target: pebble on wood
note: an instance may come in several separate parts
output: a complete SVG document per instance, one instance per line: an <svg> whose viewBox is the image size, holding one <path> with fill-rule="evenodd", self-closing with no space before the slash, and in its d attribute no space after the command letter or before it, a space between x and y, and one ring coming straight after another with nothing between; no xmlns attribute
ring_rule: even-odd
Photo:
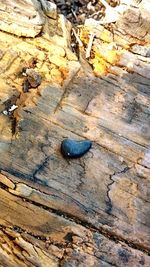
<svg viewBox="0 0 150 267"><path fill-rule="evenodd" d="M68 139L66 139L62 141L61 147L61 151L64 157L73 158L78 158L82 156L91 148L92 144L92 142L88 140L79 141Z"/></svg>
<svg viewBox="0 0 150 267"><path fill-rule="evenodd" d="M32 88L34 88L38 87L41 83L42 79L41 75L40 75L32 69L26 69L26 73L28 77L28 81Z"/></svg>
<svg viewBox="0 0 150 267"><path fill-rule="evenodd" d="M27 69L23 70L23 75L28 77L24 80L23 85L23 91L24 93L29 92L29 89L33 88L37 88L41 83L42 79L41 75L36 72L32 69Z"/></svg>

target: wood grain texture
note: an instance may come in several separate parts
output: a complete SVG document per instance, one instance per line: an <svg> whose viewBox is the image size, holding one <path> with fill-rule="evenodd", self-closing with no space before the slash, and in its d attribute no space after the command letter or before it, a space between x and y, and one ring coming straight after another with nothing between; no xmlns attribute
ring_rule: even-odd
<svg viewBox="0 0 150 267"><path fill-rule="evenodd" d="M14 0L15 1L7 0L1 0L0 5L0 29L14 34L20 36L33 37L39 34L41 31L44 24L44 16L41 9L41 5L39 1L35 0L24 0L20 1Z"/></svg>
<svg viewBox="0 0 150 267"><path fill-rule="evenodd" d="M150 48L147 39L141 39L141 35L128 37L118 31L119 25L114 31L114 39L117 46L122 46L123 50L115 63L110 62L108 73L98 78L91 72L87 72L83 62L79 63L77 57L65 45L64 26L59 22L56 34L53 30L33 39L21 39L7 33L0 31L0 169L0 266L59 266L68 267L119 266L138 267L150 265L150 227L149 223L150 209L149 199L150 179L150 150L149 146L150 136L150 97L149 54ZM72 138L78 140L91 139L92 147L88 153L79 159L66 160L62 155L60 149L61 141L66 138ZM33 69L42 77L41 85L36 89L30 88L28 92L23 92L24 72L26 68ZM10 114L6 114L12 105L17 105L16 110ZM107 55L103 49L101 54L106 61ZM113 35L107 28L107 37Z"/></svg>

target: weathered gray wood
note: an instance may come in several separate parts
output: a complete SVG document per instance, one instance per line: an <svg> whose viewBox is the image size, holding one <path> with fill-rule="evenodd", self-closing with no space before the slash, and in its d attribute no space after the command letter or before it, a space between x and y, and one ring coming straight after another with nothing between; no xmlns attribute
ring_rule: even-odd
<svg viewBox="0 0 150 267"><path fill-rule="evenodd" d="M143 266L149 266L149 257L142 252L129 247L128 245L121 242L115 242L108 237L94 230L85 228L85 227L69 220L69 218L64 218L50 212L50 210L46 210L20 198L13 196L1 188L0 192L1 208L1 218L0 222L2 225L0 233L1 246L0 253L0 261L3 266L36 266L40 264L40 266L68 266L66 265L77 266L78 262L80 262L80 266L93 266L94 263L97 266ZM7 210L7 216L5 211L5 210Z"/></svg>
<svg viewBox="0 0 150 267"><path fill-rule="evenodd" d="M0 30L2 30L15 34L19 36L33 37L39 34L41 31L45 21L43 13L41 9L41 5L39 1L35 0L19 0L21 1L13 0L14 1L8 0L1 0L0 3Z"/></svg>
<svg viewBox="0 0 150 267"><path fill-rule="evenodd" d="M138 5L138 2L139 1L129 1L132 3L131 4L120 18L116 25L117 31L122 33L120 34L125 36L125 39L133 40L133 42L136 38L136 42L149 42L150 40L149 24L150 22L149 12L150 2L149 0L142 0L141 2L140 0ZM125 1L124 1L125 3L127 2Z"/></svg>
<svg viewBox="0 0 150 267"><path fill-rule="evenodd" d="M55 29L51 28L51 33L45 31L44 36L22 40L12 35L0 31L0 169L0 224L1 228L0 237L0 266L92 266L150 266L150 259L148 255L150 249L149 218L150 206L149 202L150 152L149 146L150 136L149 120L150 116L150 101L149 96L150 88L149 65L149 46L138 42L134 44L127 38L115 30L114 39L116 47L121 47L119 56L112 63L107 54L108 43L113 41L111 32L100 26L97 30L93 29L97 37L93 44L93 50L97 45L101 57L109 66L107 73L98 78L86 71L83 64L78 62L77 57L67 47L68 41L66 33L67 29L60 22L56 36ZM67 160L62 157L60 150L61 141L67 137L79 140L87 138L93 141L92 149L83 157L79 159ZM37 88L24 93L22 85L26 78L23 73L23 68L32 68L42 77L42 84ZM17 105L17 109L10 115L6 113L13 104ZM99 45L102 39L106 44L106 50L102 49ZM56 26L58 21L53 21Z"/></svg>

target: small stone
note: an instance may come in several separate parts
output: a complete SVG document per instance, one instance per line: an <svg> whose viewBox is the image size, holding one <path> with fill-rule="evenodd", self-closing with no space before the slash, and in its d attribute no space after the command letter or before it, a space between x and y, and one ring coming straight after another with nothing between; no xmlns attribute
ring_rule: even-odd
<svg viewBox="0 0 150 267"><path fill-rule="evenodd" d="M36 88L37 87L41 84L41 79L42 81L41 75L40 75L32 69L27 69L26 72L27 76L28 74L28 79L27 77L29 84L30 84L32 88Z"/></svg>
<svg viewBox="0 0 150 267"><path fill-rule="evenodd" d="M61 151L64 157L73 158L78 158L82 156L91 148L92 144L92 142L88 140L80 141L73 140L69 139L65 139L65 141L64 139L61 145Z"/></svg>

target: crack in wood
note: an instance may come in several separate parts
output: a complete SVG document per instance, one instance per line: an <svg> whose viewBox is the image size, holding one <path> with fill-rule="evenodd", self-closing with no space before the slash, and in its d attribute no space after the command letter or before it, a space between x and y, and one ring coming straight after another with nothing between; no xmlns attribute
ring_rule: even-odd
<svg viewBox="0 0 150 267"><path fill-rule="evenodd" d="M27 242L32 245L34 249L38 248L42 250L44 254L50 245L55 246L59 249L61 249L62 253L60 256L56 254L55 256L58 258L59 262L58 261L58 266L64 266L63 264L65 263L66 259L70 258L70 253L74 252L75 251L77 252L76 256L80 258L80 248L82 252L83 251L85 250L85 254L94 257L99 260L100 260L105 263L107 263L113 266L119 267L121 265L117 264L112 264L111 259L108 258L104 256L106 252L105 251L103 256L103 249L102 251L102 255L96 254L99 250L99 245L98 247L94 247L91 251L85 248L91 247L92 243L92 241L97 242L96 241L93 235L93 240L90 237L90 235L86 241L81 236L79 243L74 242L74 238L79 237L78 234L75 233L71 231L66 234L63 238L63 242L61 244L58 240L53 240L53 238L48 238L44 236L42 236L36 235L19 227L15 226L14 228L6 226L0 225L0 230L10 238L14 244L16 244L14 234L10 232L13 231L20 234L20 235L26 243ZM124 263L127 263L130 256L130 252L128 252L128 248L123 246L123 244L122 243L122 247L118 246L118 254L121 258ZM45 243L45 250L43 250L43 247L38 244L34 245L34 241L31 239L27 237L30 236L36 239ZM140 260L144 261L145 260L143 254ZM22 245L20 248L22 249Z"/></svg>
<svg viewBox="0 0 150 267"><path fill-rule="evenodd" d="M51 145L50 142L47 144L41 144L40 147L41 151L44 155L44 161L43 159L42 163L38 164L37 168L35 170L32 175L33 177L34 182L35 182L40 179L37 178L37 174L45 169L43 168L46 167L47 163L48 165L49 160L51 157L51 155L46 155L45 151L44 153L44 148ZM45 135L45 138L47 142L48 140L48 131ZM47 186L46 182L45 183Z"/></svg>
<svg viewBox="0 0 150 267"><path fill-rule="evenodd" d="M35 182L40 179L37 178L37 174L41 171L43 171L44 168L48 162L51 156L46 156L44 160L43 160L41 164L39 164L37 168L35 170L32 175L33 177L34 182Z"/></svg>
<svg viewBox="0 0 150 267"><path fill-rule="evenodd" d="M113 178L115 178L113 177L119 174L125 173L130 169L127 165L122 171L115 172L111 175L109 176L110 182L107 186L107 191L106 193L108 201L107 199L106 204L107 206L106 211L109 215L111 215L113 207L113 205L110 195L111 188L112 186L115 182Z"/></svg>
<svg viewBox="0 0 150 267"><path fill-rule="evenodd" d="M101 122L98 122L99 126L105 129L114 135L120 138L121 139L123 139L128 141L139 146L140 147L147 149L148 149L148 146L141 144L138 142L132 140L122 135L121 136L112 130L101 124L99 123ZM87 116L91 118L99 119L99 117L97 116L92 115L87 113L87 112L85 113L79 109L76 109L78 108L73 106L73 105L67 103L67 106L70 107L71 107L83 115ZM77 135L81 136L85 138L85 136L83 135L79 135L79 134L75 132L70 130L70 128L68 128L64 127L64 125L54 122L53 118L50 120L57 125L63 128L64 129L69 130L71 132L75 133Z"/></svg>
<svg viewBox="0 0 150 267"><path fill-rule="evenodd" d="M62 128L63 129L69 131L74 134L82 138L85 138L85 135L81 134L79 134L79 133L72 130L61 123L57 122L56 120L52 118L48 120L44 117L43 118L40 114L40 118L47 122L47 121L52 123L57 126ZM106 127L105 127L102 125L100 125L100 127L107 130L107 131L109 130L111 134L113 134L115 136L120 137L118 138L125 140L126 142L126 140L132 144L132 143L142 148L142 149L146 149L149 147L140 144L140 143L135 142L123 136L121 136L117 135L117 134ZM106 146L98 143L94 140L91 140L100 147L102 147L108 151L109 151L114 154L118 156L122 156L122 154L120 154L110 149ZM141 163L136 162L137 163L142 166L145 167L147 166L141 164ZM128 159L132 162L135 163L132 159ZM77 109L77 111L78 111L80 112L81 111ZM92 118L98 118L96 117L92 116L94 117ZM125 156L123 157L127 159Z"/></svg>
<svg viewBox="0 0 150 267"><path fill-rule="evenodd" d="M137 250L139 250L149 255L149 251L144 247L143 247L142 243L134 242L136 241L131 241L123 237L116 233L115 233L108 229L103 228L103 226L99 226L97 227L95 226L91 223L86 221L86 218L85 220L77 218L77 217L72 215L72 214L65 212L62 211L57 209L57 210L48 207L42 204L40 204L32 200L28 200L26 197L25 201L43 209L49 212L58 216L62 217L67 220L73 222L78 225L80 225L88 229L92 232L94 233L95 232L103 235L107 238L118 243L118 242L122 242L128 245L128 246ZM129 167L125 167L123 170L112 175L112 176L116 175L120 173L126 173L129 169ZM17 196L17 197L22 198L21 196ZM22 230L25 231L27 230ZM43 237L38 237L41 238ZM112 185L112 182L111 183ZM109 188L108 189L109 191ZM17 225L16 226L17 228Z"/></svg>
<svg viewBox="0 0 150 267"><path fill-rule="evenodd" d="M46 216L47 212L43 210L47 210L49 212L49 218L58 216L58 220L67 220L70 226L71 222L77 225L82 226L92 232L90 234L97 233L107 237L107 240L113 241L118 244L118 247L121 246L121 249L118 250L118 254L122 261L126 265L130 256L128 253L125 253L125 250L122 249L127 245L148 254L146 246L148 247L146 232L148 230L148 226L144 229L143 224L146 222L148 217L146 213L148 209L147 200L144 200L145 203L141 201L141 196L147 198L147 190L145 181L140 181L135 177L133 178L134 175L139 176L133 171L133 173L131 172L127 176L127 181L129 181L129 188L128 185L126 186L126 178L123 184L120 185L120 181L122 177L119 177L119 174L126 173L129 169L131 170L131 163L133 165L133 162L136 164L139 160L141 160L142 164L138 164L147 168L147 166L143 165L144 160L146 162L147 158L144 159L145 153L147 152L147 140L146 141L147 133L145 134L143 126L145 126L145 131L147 131L147 109L143 108L142 104L139 105L142 106L142 110L140 111L139 109L136 111L136 105L132 105L132 98L131 103L129 103L129 114L128 114L128 107L125 107L125 119L127 117L127 122L131 123L133 118L133 124L134 124L134 117L137 111L139 114L138 122L140 124L141 121L142 133L143 134L142 138L135 138L140 135L132 136L130 134L126 134L127 133L122 131L121 134L124 133L130 139L118 136L119 134L116 134L114 128L111 128L113 131L110 130L106 123L103 123L103 120L101 120L101 124L103 124L104 126L97 124L98 127L100 126L99 132L104 134L105 137L105 133L109 132L105 140L108 138L108 148L106 142L103 142L103 140L100 143L104 144L102 146L94 141L95 144L97 144L96 148L100 149L105 148L105 154L109 154L113 160L113 157L115 157L115 163L117 167L113 167L115 171L113 173L111 163L108 167L107 177L109 180L107 180L107 184L104 185L104 189L102 188L102 200L103 201L101 206L101 202L96 202L101 200L101 196L96 197L99 194L96 190L98 189L96 187L97 184L94 184L95 190L92 191L91 198L89 193L91 189L90 189L90 185L88 189L88 186L90 182L90 177L86 184L86 180L84 186L84 180L86 178L88 179L88 175L90 176L90 171L86 177L86 168L88 163L82 159L76 164L80 164L77 166L71 162L70 170L71 169L71 172L69 172L69 178L75 178L71 176L74 174L71 168L74 169L79 166L79 174L77 172L77 178L79 180L75 181L75 187L77 191L72 195L72 188L75 188L70 184L70 186L67 184L68 181L65 184L65 178L64 181L61 179L61 173L59 175L56 174L57 177L57 183L59 183L58 187L57 184L55 184L56 178L54 177L53 165L51 170L51 156L47 152L49 149L44 149L48 144L36 144L34 148L28 151L28 147L35 145L32 142L28 141L25 133L25 141L27 141L27 147L23 146L23 149L25 147L27 154L20 153L22 157L21 160L24 160L24 154L27 156L27 161L25 166L22 166L23 161L15 161L15 155L19 157L18 151L21 146L18 145L21 143L22 139L20 140L20 143L17 141L17 138L14 140L13 136L11 140L11 146L12 150L8 151L10 158L7 160L7 153L6 151L6 160L3 160L3 156L2 156L2 164L8 169L8 172L13 173L18 179L12 178L12 182L16 185L13 190L10 190L12 188L8 186L10 184L2 179L6 185L3 185L3 182L0 186L1 187L2 198L3 194L11 198L14 199L14 204L20 204L20 208L23 208L23 201L26 201L27 203L24 203L27 208L27 214L31 208L31 205L33 209L33 214L36 210L41 210ZM142 206L145 204L145 209L139 213L136 214L137 216L135 216L135 224L131 225L131 222L126 224L126 220L124 225L123 219L126 215L123 214L123 218L120 216L119 212L124 212L124 206L123 209L119 211L116 216L112 214L115 210L118 203L114 201L114 198L112 197L114 192L113 190L116 185L119 185L124 192L129 191L128 198L130 193L132 195L133 194L135 202L139 203L142 202L141 207L140 204L132 208L135 208L135 214L137 210L139 211ZM60 261L60 266L69 266L73 264L68 261L65 261L66 258L72 257L73 260L80 264L80 259L76 261L75 257L77 256L72 254L71 257L69 253L70 248L75 251L75 247L73 247L73 235L71 234L65 238L68 240L62 244L62 249L65 249L61 261ZM122 94L129 92L130 95L130 89L132 91L131 87L136 87L135 83L134 84L131 77L122 78L124 82L124 78L125 78L125 83L124 83L118 79L118 82L116 78L116 83L114 81L111 83L110 81L105 80L107 87L109 82L114 88L117 87L116 91L122 91ZM27 233L37 239L43 240L45 243L46 239L44 235L47 234L45 232L40 232L41 236L34 235L32 231L39 234L31 226L22 224L24 229L19 228L22 227L21 220L18 220L17 223L18 225L15 225L13 230L21 234L24 233L25 234ZM47 122L50 121L54 123L53 120L55 120L54 114L57 115L58 114L58 120L59 120L59 115L57 111L62 108L63 111L63 115L67 115L69 114L63 110L63 104L65 104L66 98L64 98L68 94L68 89L67 86L61 89L65 90L61 93L61 96L59 95L59 100L55 102L55 109L50 116L50 120L48 116ZM87 135L78 129L78 127L74 131L70 131L68 124L64 122L62 117L62 126L58 124L55 124L61 126L60 131L64 131L62 129L67 130L69 134L73 133L79 138L79 137L87 138L88 134ZM144 76L144 68L146 70L146 76L148 74L147 69L144 64L141 62L144 61L142 58L139 59L138 64L141 63L136 70L135 72L146 79L147 77ZM17 126L18 116L17 119L12 117L12 135L15 135L18 126ZM129 159L128 164L130 167L127 166L123 169L124 165L121 166L122 170L120 171L120 168L118 172L118 163L122 162L124 159ZM135 178L135 191L130 191L130 182ZM130 29L132 34L137 37L132 36L136 42L138 40L138 27L137 27L137 32L135 32ZM111 261L111 254L108 259L108 265L119 266L119 263L113 265ZM113 31L113 40L115 42L115 34L119 36L119 31ZM20 116L22 113L22 102L19 100ZM141 35L141 38L147 37L148 31L146 31ZM37 152L37 157L40 154L39 158L36 158L34 162L36 155L32 158L32 153ZM19 178L21 182L26 179L23 184L27 186L19 186ZM144 265L145 263L141 256L141 262L138 261L138 264ZM123 44L123 41L126 41L126 38L121 36L122 40L118 41ZM92 136L92 139L96 139L99 142L98 136L95 137L94 134L89 136ZM135 230L135 238L132 233L130 236L130 231L134 229ZM106 253L109 253L109 250L106 243L103 249L108 250ZM12 219L9 218L7 223L11 225L13 224L13 219L12 222L10 220ZM126 79L133 85L131 86L126 85ZM13 196L7 193L20 194L19 196ZM47 180L52 178L53 181L51 185L51 180L49 183L46 183ZM37 247L33 247L37 253L40 255ZM121 73L124 74L121 65L119 69ZM113 147L112 145L109 145L109 141L112 138ZM102 260L104 259L101 256L98 257L96 254L94 256ZM148 103L145 101L146 97L141 101L142 103ZM141 226L141 235L137 233ZM139 195L136 190L139 184ZM25 198L21 196L21 193L26 194ZM5 216L2 216L2 222L5 221ZM53 153L57 153L54 145ZM117 222L119 226L117 230L115 223ZM90 116L92 120L98 121L94 119L94 116ZM127 153L124 153L124 150L127 146ZM31 182L32 188L27 187ZM101 177L97 176L101 184ZM63 202L62 206L59 204L62 199ZM47 196L42 196L42 193L45 194L47 192ZM126 207L129 208L126 210L130 212L130 206ZM121 87L125 85L125 89L127 88L127 91ZM45 131L45 127L44 130L40 132L41 135ZM144 145L139 144L141 140L146 140L141 142ZM66 186L65 189L62 188L62 184ZM69 203L70 206L69 208L65 206ZM100 215L103 217L104 214L104 220L100 218ZM86 246L87 244L86 241L82 244ZM23 112L27 112L30 113L30 111L23 110ZM33 192L37 186L37 192ZM8 210L4 211L4 214L8 213ZM138 219L141 220L141 223L138 224ZM78 119L81 119L81 114L80 113ZM139 142L137 143L131 140L132 139ZM40 216L37 215L37 222ZM137 24L139 20L132 24ZM121 33L121 23L119 28ZM39 45L39 49L44 50ZM12 78L9 78L11 82L13 82ZM141 96L137 100L140 102ZM32 160L31 165L29 161L30 159ZM134 90L140 90L138 87ZM128 151L131 151L132 157ZM127 29L127 34L129 36L128 29ZM124 46L120 44L120 48ZM46 54L46 62L48 62ZM137 159L141 155L141 159ZM83 186L83 190L79 190ZM19 211L14 209L16 213ZM129 72L132 72L129 67ZM143 75L141 75L138 72L141 72ZM73 88L70 86L70 91ZM36 111L32 111L35 112L35 117L36 117ZM4 201L4 206L7 203ZM110 216L107 216L106 211ZM114 223L109 223L112 220ZM67 245L67 242L72 244ZM126 31L123 29L124 33L126 33ZM136 124L134 125L136 131ZM9 159L10 159L11 163L9 164ZM31 191L32 196L29 195ZM90 256L90 249L88 253ZM83 114L85 115L85 111L83 113L80 111ZM17 148L18 150L14 152L14 151ZM115 25L112 28L115 29ZM94 85L90 89L94 88ZM35 105L36 101L33 101ZM80 105L76 106L80 108ZM17 114L17 110L14 115ZM28 120L29 116L26 116ZM95 175L93 171L93 177ZM23 192L24 189L28 189ZM43 198L42 200L40 198L42 196ZM31 233L28 233L28 229ZM54 235L55 233L54 231L52 234ZM100 244L100 250L101 250L101 244ZM97 192L94 196L95 191ZM143 25L138 25L142 27ZM30 40L28 41L30 45ZM126 45L125 50L128 45ZM117 133L119 133L118 128ZM4 161L7 162L3 164ZM60 168L61 168L61 163L60 163ZM79 213L75 211L80 211ZM55 214L50 216L50 214ZM8 217L6 216L6 221ZM5 252L6 247L4 247ZM32 256L34 257L34 252ZM27 255L28 258L30 254ZM144 80L142 77L141 80ZM119 83L121 86L118 86ZM86 108L88 107L89 102ZM117 148L114 148L115 145ZM48 198L48 195L51 196ZM41 209L38 209L39 206ZM17 222L14 220L14 223ZM59 244L56 244L59 247ZM126 25L128 27L128 23ZM142 42L140 42L142 46ZM143 88L143 92L145 89ZM137 119L135 119L136 123ZM63 138L59 136L59 138ZM119 158L119 154L121 157ZM49 202L47 202L47 198ZM58 199L58 203L56 203ZM9 211L9 207L7 206ZM104 210L106 206L106 210ZM41 263L37 263L37 265ZM20 57L21 60L22 56ZM117 89L120 88L121 90ZM50 139L51 135L49 136ZM94 162L95 158L93 159ZM53 186L54 188L50 187ZM143 192L145 193L142 195ZM30 53L30 51L27 52ZM32 53L30 54L32 56ZM139 83L141 85L142 83ZM134 99L136 101L136 98ZM76 131L79 132L79 134ZM123 159L120 159L122 157ZM103 182L106 183L106 181Z"/></svg>

